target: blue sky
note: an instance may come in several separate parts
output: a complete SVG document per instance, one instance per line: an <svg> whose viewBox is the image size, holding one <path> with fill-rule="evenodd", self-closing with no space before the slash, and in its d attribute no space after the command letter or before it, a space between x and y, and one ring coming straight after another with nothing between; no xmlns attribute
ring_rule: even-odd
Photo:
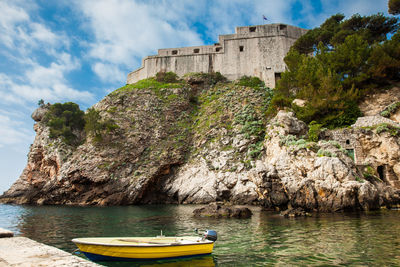
<svg viewBox="0 0 400 267"><path fill-rule="evenodd" d="M195 45L210 44L218 40L218 35L233 33L236 26L263 24L262 14L268 18L267 23L285 23L306 28L312 28L317 26L332 14L343 13L347 16L357 13L367 15L381 12L387 15L387 0L258 0L149 0L60 0L56 1L0 0L0 190L0 194L7 189L18 178L26 164L29 145L34 141L33 121L30 117L39 99L52 103L72 101L77 103L85 110L100 100L111 91L124 85L129 72L139 67L143 57L157 53L157 49Z"/></svg>

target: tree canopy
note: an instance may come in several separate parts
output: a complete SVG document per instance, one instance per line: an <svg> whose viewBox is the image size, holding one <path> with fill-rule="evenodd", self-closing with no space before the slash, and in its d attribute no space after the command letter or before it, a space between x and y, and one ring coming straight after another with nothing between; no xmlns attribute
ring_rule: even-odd
<svg viewBox="0 0 400 267"><path fill-rule="evenodd" d="M297 116L306 122L316 121L326 127L334 128L351 124L361 115L356 103L368 89L382 85L391 80L399 81L400 59L400 36L398 19L393 17L386 17L379 13L371 16L361 16L357 14L346 20L343 14L336 14L327 19L321 26L311 30L297 40L285 58L289 70L282 74L282 78L278 84L275 96L272 102L288 105L292 101L282 101L283 98L289 99L300 98L307 101L304 107L293 106ZM391 39L387 39L389 35L393 35Z"/></svg>
<svg viewBox="0 0 400 267"><path fill-rule="evenodd" d="M44 117L44 121L50 129L50 138L54 138L61 137L68 144L74 144L79 141L75 132L82 131L85 125L84 112L80 109L78 104L71 102L67 102L63 104L57 103L50 106L49 110Z"/></svg>
<svg viewBox="0 0 400 267"><path fill-rule="evenodd" d="M400 0L389 0L388 5L388 12L393 15L399 15L400 13Z"/></svg>

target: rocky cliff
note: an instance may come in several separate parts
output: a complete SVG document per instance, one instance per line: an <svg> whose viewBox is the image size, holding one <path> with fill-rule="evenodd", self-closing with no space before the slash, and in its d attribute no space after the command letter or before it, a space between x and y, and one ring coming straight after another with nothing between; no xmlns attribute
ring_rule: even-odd
<svg viewBox="0 0 400 267"><path fill-rule="evenodd" d="M326 138L317 142L307 141L308 128L289 111L281 111L272 119L267 121L265 114L272 92L269 88L241 86L237 83L214 83L205 77L190 77L185 83L147 86L128 85L115 91L94 106L104 120L112 120L116 126L104 133L101 140L96 140L89 136L77 147L66 145L61 140L49 138L49 130L42 121L47 107L40 107L34 114L36 137L28 156L28 163L21 176L1 198L0 202L9 203L92 205L118 205L148 203L207 203L215 201L224 201L239 204L255 204L270 208L300 207L309 210L326 211L349 210L366 210L400 204L400 191L397 184L387 178L398 180L400 153L400 141L396 126L390 126L386 132L374 127L353 128L352 135L362 141L357 143L358 149L362 149L365 161L361 164L338 142ZM379 167L384 163L388 175L382 177ZM329 137L329 130L324 136Z"/></svg>

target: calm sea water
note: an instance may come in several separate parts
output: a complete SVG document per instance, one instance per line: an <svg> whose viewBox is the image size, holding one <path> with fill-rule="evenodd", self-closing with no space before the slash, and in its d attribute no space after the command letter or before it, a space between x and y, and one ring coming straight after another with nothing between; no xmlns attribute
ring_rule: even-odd
<svg viewBox="0 0 400 267"><path fill-rule="evenodd" d="M52 206L17 206L0 204L0 227L12 230L17 234L71 252L77 247L69 240L76 237L127 236L156 236L163 230L164 235L192 235L194 228L217 230L219 236L212 255L190 259L131 263L101 263L107 266L288 266L367 266L400 266L400 211L393 210L364 213L322 214L307 218L286 219L274 213L253 208L254 216L250 219L228 219L194 218L191 211L199 206L185 205L154 205L115 207L74 207Z"/></svg>

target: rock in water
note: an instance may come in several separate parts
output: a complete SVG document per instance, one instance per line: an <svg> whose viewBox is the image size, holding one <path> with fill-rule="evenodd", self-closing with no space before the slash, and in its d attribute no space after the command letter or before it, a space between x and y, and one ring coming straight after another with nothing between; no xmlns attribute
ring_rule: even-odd
<svg viewBox="0 0 400 267"><path fill-rule="evenodd" d="M290 208L286 210L281 212L280 215L285 217L286 218L304 217L308 217L312 215L301 208L296 208L294 209Z"/></svg>
<svg viewBox="0 0 400 267"><path fill-rule="evenodd" d="M213 203L208 205L201 208L195 209L193 212L195 217L205 217L226 218L249 218L253 215L252 214L251 210L245 207L230 206L215 204L217 203Z"/></svg>

